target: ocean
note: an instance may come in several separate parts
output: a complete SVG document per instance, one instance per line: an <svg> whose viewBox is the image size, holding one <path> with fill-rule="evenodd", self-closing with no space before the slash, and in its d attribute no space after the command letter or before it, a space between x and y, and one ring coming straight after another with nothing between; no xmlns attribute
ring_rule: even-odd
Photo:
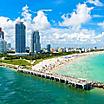
<svg viewBox="0 0 104 104"><path fill-rule="evenodd" d="M104 74L104 54L92 54L94 55L85 56L81 58L76 59L75 61L70 64L68 64L63 67L59 70L53 71L56 73L66 75L73 76L77 78L81 78L93 81L97 81L104 82L104 76L103 78Z"/></svg>

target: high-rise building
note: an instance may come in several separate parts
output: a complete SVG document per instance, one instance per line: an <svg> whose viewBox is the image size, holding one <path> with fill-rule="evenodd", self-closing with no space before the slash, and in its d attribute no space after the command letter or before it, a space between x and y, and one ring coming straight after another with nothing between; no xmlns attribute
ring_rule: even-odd
<svg viewBox="0 0 104 104"><path fill-rule="evenodd" d="M31 41L30 52L33 53L34 53L34 42L35 32L32 32L31 37Z"/></svg>
<svg viewBox="0 0 104 104"><path fill-rule="evenodd" d="M31 47L30 52L32 53L36 52L36 53L40 52L41 48L40 40L39 31L34 31L31 36Z"/></svg>
<svg viewBox="0 0 104 104"><path fill-rule="evenodd" d="M50 48L51 50L51 45L49 43L47 46L47 51L50 52L51 51Z"/></svg>
<svg viewBox="0 0 104 104"><path fill-rule="evenodd" d="M6 47L7 43L4 39L0 38L0 52L1 54L6 53L7 49Z"/></svg>
<svg viewBox="0 0 104 104"><path fill-rule="evenodd" d="M3 33L1 26L0 28L0 38L4 39L4 31Z"/></svg>
<svg viewBox="0 0 104 104"><path fill-rule="evenodd" d="M0 28L0 53L2 54L7 52L7 46L6 48L7 44L7 43L4 39L4 31L3 33L1 26Z"/></svg>
<svg viewBox="0 0 104 104"><path fill-rule="evenodd" d="M15 29L15 36L16 34L15 39L15 45L16 53L25 53L25 43L26 45L25 37L26 33L25 32L26 28L24 24L22 23L24 22L18 22L17 24L16 22Z"/></svg>

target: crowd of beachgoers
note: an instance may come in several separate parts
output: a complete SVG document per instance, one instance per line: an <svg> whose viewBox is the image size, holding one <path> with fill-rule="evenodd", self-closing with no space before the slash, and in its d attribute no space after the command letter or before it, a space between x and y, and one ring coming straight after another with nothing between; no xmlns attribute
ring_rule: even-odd
<svg viewBox="0 0 104 104"><path fill-rule="evenodd" d="M66 63L76 57L75 56L75 55L71 56L66 56L54 58L50 59L44 60L38 64L37 64L31 68L33 69L31 70L37 71L49 73L50 72L54 69L55 69L62 65ZM76 56L77 58L77 55Z"/></svg>
<svg viewBox="0 0 104 104"><path fill-rule="evenodd" d="M90 53L76 54L72 55L68 55L54 58L50 59L44 60L41 62L33 66L32 65L32 70L46 73L52 73L54 69L55 70L62 68L61 67L72 62L77 59L81 58L81 57L90 55L104 53L104 52L90 52Z"/></svg>

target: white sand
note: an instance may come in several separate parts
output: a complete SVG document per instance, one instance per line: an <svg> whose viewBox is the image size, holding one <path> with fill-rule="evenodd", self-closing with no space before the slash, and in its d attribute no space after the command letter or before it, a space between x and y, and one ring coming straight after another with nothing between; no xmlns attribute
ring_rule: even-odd
<svg viewBox="0 0 104 104"><path fill-rule="evenodd" d="M62 56L55 58L44 60L41 62L33 66L32 65L32 70L34 70L47 73L51 73L55 70L57 70L61 68L62 67L67 64L71 64L73 62L77 59L87 56L91 55L100 54L104 53L104 51L101 51L97 52L92 52L86 53L76 54L70 55Z"/></svg>

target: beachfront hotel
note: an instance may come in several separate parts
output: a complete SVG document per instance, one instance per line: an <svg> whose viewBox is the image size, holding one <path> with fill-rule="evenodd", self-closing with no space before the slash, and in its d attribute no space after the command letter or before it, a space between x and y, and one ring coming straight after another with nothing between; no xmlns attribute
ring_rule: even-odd
<svg viewBox="0 0 104 104"><path fill-rule="evenodd" d="M25 33L26 28L24 24L22 23L24 22L18 22L17 24L16 22L15 29L15 47L16 53L25 53L25 49L26 39L25 40L26 31Z"/></svg>
<svg viewBox="0 0 104 104"><path fill-rule="evenodd" d="M51 50L51 44L47 44L47 50L50 54Z"/></svg>

